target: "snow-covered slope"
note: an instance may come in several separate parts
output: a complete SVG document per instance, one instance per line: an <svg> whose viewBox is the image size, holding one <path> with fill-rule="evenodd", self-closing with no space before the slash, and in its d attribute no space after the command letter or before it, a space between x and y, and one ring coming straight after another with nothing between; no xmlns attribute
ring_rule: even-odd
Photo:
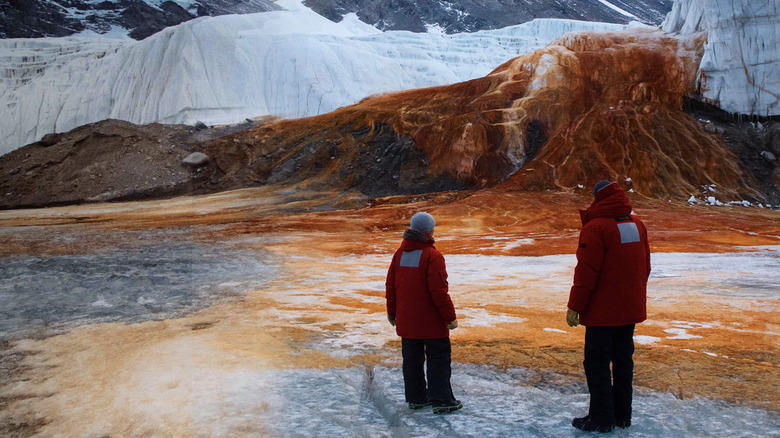
<svg viewBox="0 0 780 438"><path fill-rule="evenodd" d="M580 30L617 30L625 27L620 25L564 20L540 20L499 30L453 35L382 32L351 15L336 24L301 6L297 10L199 18L165 30L143 41L105 42L87 39L0 40L0 154L37 140L47 133L66 131L78 126L112 117L136 123L193 123L199 120L209 124L237 122L245 118L272 114L287 117L303 117L327 112L374 94L457 82L483 76L511 58L540 47L564 33ZM294 10L295 1L288 1L285 6Z"/></svg>
<svg viewBox="0 0 780 438"><path fill-rule="evenodd" d="M685 34L707 32L708 39L701 62L698 83L702 97L726 111L764 116L780 114L780 0L755 1L751 0L677 0L662 26L665 31Z"/></svg>

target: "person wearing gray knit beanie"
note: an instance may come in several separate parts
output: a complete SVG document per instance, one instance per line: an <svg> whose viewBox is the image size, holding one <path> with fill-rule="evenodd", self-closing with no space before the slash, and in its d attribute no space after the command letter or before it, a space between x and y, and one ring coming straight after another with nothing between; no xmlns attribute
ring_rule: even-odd
<svg viewBox="0 0 780 438"><path fill-rule="evenodd" d="M458 328L457 316L449 293L448 276L444 257L434 246L433 234L436 223L432 215L420 211L410 219L410 228L403 233L403 241L394 255L387 274L386 289L387 319L401 339L402 366L405 399L410 409L414 410L431 407L434 414L444 414L461 409L463 404L455 398L450 382L451 374L451 344L448 331Z"/></svg>
<svg viewBox="0 0 780 438"><path fill-rule="evenodd" d="M436 224L435 220L432 215L426 212L417 212L411 219L410 224L410 228L421 232L430 236L433 235L434 228Z"/></svg>

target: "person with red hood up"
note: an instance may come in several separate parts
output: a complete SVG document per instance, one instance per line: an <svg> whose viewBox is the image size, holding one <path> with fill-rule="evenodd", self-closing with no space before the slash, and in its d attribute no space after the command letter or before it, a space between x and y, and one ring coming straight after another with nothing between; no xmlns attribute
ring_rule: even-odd
<svg viewBox="0 0 780 438"><path fill-rule="evenodd" d="M410 228L404 232L402 245L395 253L388 271L386 282L387 317L390 324L396 327L396 332L402 339L403 374L406 400L410 409L420 409L431 405L435 414L452 412L462 408L462 403L454 398L450 384L451 372L451 346L448 332L458 327L454 306L448 293L447 274L444 257L433 245L435 220L429 213L420 212L411 217ZM423 368L427 356L427 385Z"/></svg>
<svg viewBox="0 0 780 438"><path fill-rule="evenodd" d="M650 269L650 253L646 227L632 212L630 200L617 184L602 179L593 187L594 200L588 209L580 212L583 225L580 235L573 283L568 300L567 322L572 328L582 323L586 328L583 364L590 396L589 414L572 420L572 426L585 431L610 432L617 426L627 429L631 424L631 416L634 344L633 337L635 324L646 320L646 287Z"/></svg>

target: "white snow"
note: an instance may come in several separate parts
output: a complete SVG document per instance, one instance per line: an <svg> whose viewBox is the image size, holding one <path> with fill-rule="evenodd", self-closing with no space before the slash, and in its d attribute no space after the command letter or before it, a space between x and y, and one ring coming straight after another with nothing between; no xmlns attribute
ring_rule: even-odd
<svg viewBox="0 0 780 438"><path fill-rule="evenodd" d="M137 303L141 305L156 303L154 299L146 298L142 296L138 298Z"/></svg>
<svg viewBox="0 0 780 438"><path fill-rule="evenodd" d="M527 320L524 318L516 317L502 313L490 312L484 309L471 308L458 312L460 321L462 321L470 327L480 326L485 327L494 327L499 324L506 323L521 323Z"/></svg>
<svg viewBox="0 0 780 438"><path fill-rule="evenodd" d="M685 34L707 32L707 41L699 68L698 84L705 99L726 111L765 116L780 114L780 53L780 2L775 0L765 1L743 0L676 0L662 25L664 31Z"/></svg>
<svg viewBox="0 0 780 438"><path fill-rule="evenodd" d="M72 35L71 38L84 38L107 39L116 39L131 40L128 30L116 25L112 25L110 30L108 32L100 33L95 32L91 30L87 29L83 31Z"/></svg>
<svg viewBox="0 0 780 438"><path fill-rule="evenodd" d="M374 94L454 83L485 75L507 60L543 46L564 33L583 30L610 31L624 29L622 25L564 20L544 19L502 29L454 35L420 34L400 31L382 32L348 14L340 24L331 22L292 0L283 5L298 10L199 18L162 31L142 41L88 38L64 38L0 40L0 144L0 155L41 138L45 133L65 131L110 117L137 123L231 123L270 114L286 117L304 117L328 112Z"/></svg>
<svg viewBox="0 0 780 438"><path fill-rule="evenodd" d="M553 328L543 328L543 331L549 332L560 333L569 333L564 330Z"/></svg>
<svg viewBox="0 0 780 438"><path fill-rule="evenodd" d="M113 307L112 305L107 302L103 299L100 299L96 301L91 303L91 306L96 307L104 308L108 308Z"/></svg>
<svg viewBox="0 0 780 438"><path fill-rule="evenodd" d="M624 15L632 18L636 20L639 20L639 18L633 14L622 9L606 0L598 0L598 1L611 9L612 9Z"/></svg>
<svg viewBox="0 0 780 438"><path fill-rule="evenodd" d="M635 335L634 337L634 341L636 344L645 345L652 345L662 340L660 338L652 336L642 335Z"/></svg>
<svg viewBox="0 0 780 438"><path fill-rule="evenodd" d="M670 328L663 331L671 334L675 336L666 337L666 339L686 339L701 338L701 336L696 335L688 334L686 330L681 328Z"/></svg>

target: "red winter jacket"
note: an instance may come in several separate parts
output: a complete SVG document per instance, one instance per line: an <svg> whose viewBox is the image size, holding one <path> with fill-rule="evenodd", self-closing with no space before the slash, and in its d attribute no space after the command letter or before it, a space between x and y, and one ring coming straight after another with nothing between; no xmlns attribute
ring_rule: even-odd
<svg viewBox="0 0 780 438"><path fill-rule="evenodd" d="M454 307L448 292L447 275L444 258L440 252L433 247L433 240L414 230L407 230L400 248L395 253L387 275L386 288L387 311L389 316L395 317L397 333L400 337L414 339L433 339L450 337L446 324L456 319Z"/></svg>
<svg viewBox="0 0 780 438"><path fill-rule="evenodd" d="M616 326L638 323L646 320L646 285L650 270L650 254L646 227L636 216L630 215L632 208L629 200L618 184L614 183L599 191L592 204L586 211L580 211L583 225L580 235L576 269L568 303L569 308L579 313L580 323L585 326Z"/></svg>

